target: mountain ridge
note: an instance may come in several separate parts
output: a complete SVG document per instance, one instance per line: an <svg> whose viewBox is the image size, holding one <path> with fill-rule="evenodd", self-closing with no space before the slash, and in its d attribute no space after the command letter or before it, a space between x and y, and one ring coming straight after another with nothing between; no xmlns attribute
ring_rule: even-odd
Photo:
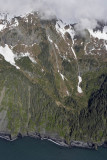
<svg viewBox="0 0 107 160"><path fill-rule="evenodd" d="M107 44L106 39L98 39L99 35L97 31L92 31L85 30L85 37L77 34L76 35L75 26L63 24L63 22L59 20L41 20L36 13L30 14L24 17L13 18L11 22L5 26L5 23L1 21L0 28L0 80L1 78L0 89L1 94L0 99L0 132L8 132L13 137L18 135L18 133L25 135L30 132L43 134L50 133L56 134L63 139L69 144L71 140L82 141L88 141L101 143L107 140L107 105L106 98L107 94L106 89L106 79L107 73L106 69L107 65L107 53L106 46ZM104 30L104 34L106 35L106 30Z"/></svg>

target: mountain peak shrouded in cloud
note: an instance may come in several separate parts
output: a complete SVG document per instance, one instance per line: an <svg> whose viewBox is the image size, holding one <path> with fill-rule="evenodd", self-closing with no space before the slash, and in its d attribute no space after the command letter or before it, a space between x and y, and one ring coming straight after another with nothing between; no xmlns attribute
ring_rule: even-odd
<svg viewBox="0 0 107 160"><path fill-rule="evenodd" d="M50 19L54 17L52 16L55 16L67 22L73 23L74 22L79 22L79 27L77 28L81 28L83 29L89 27L93 28L97 25L96 20L107 20L106 15L107 5L107 1L105 0L64 0L23 0L13 1L15 0L0 0L0 11L5 13L5 12L10 14L11 16L15 16L22 15L26 13L28 13L32 11L38 11L45 14L42 14L44 19Z"/></svg>

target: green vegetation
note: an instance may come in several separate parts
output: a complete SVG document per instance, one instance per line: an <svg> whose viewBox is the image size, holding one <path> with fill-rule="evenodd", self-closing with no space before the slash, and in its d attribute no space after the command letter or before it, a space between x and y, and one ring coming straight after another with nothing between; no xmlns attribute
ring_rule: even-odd
<svg viewBox="0 0 107 160"><path fill-rule="evenodd" d="M6 89L5 96L2 102L2 107L8 106L7 108L8 114L7 112L8 118L8 128L12 135L16 135L20 132L24 134L31 131L41 133L45 130L45 132L53 132L58 134L62 137L66 139L69 144L70 139L83 140L92 140L96 142L101 142L107 135L107 97L106 88L107 90L107 76L104 74L99 77L98 81L99 89L90 95L88 102L88 106L82 106L78 103L81 101L82 97L81 96L79 100L74 97L65 97L63 105L67 107L65 109L61 103L58 107L55 101L55 97L50 97L43 89L38 83L34 84L29 80L21 73L13 67L5 70L1 73L1 83L5 85ZM54 85L54 77L47 75L47 79ZM4 83L2 81L6 81Z"/></svg>
<svg viewBox="0 0 107 160"><path fill-rule="evenodd" d="M99 86L100 86L98 90L92 93L89 99L88 103L88 107L82 110L80 114L80 123L81 129L82 127L84 131L83 133L84 135L88 134L88 136L96 141L100 142L105 137L106 140L107 138L107 75L104 75L104 74L100 77L99 82Z"/></svg>
<svg viewBox="0 0 107 160"><path fill-rule="evenodd" d="M47 42L41 42L40 44L41 52L38 57L40 59L41 63L44 67L46 67L47 70L51 70L52 67L49 61L49 46Z"/></svg>
<svg viewBox="0 0 107 160"><path fill-rule="evenodd" d="M78 62L74 58L73 54L69 48L72 42L72 41L68 33L66 41L65 43L64 39L61 39L61 35L57 34L54 27L55 21L52 22L48 21L39 21L33 17L32 23L37 21L37 24L33 26L30 22L31 22L31 18L29 15L29 23L24 22L23 17L19 22L20 27L15 30L11 31L6 30L5 32L0 35L0 39L1 37L5 37L7 44L14 45L14 52L18 50L21 52L28 50L32 56L36 59L37 63L35 64L27 57L16 60L16 64L21 68L18 71L16 68L5 61L1 55L0 60L0 112L7 111L5 119L6 121L4 128L13 136L16 136L19 132L25 135L29 132L36 132L42 134L52 134L54 133L65 139L68 143L72 140L78 140L98 142L102 142L107 140L107 73L106 69L107 65L105 56L100 56L84 55L84 49L85 39L81 39L80 37L77 37L77 42L74 48L78 58ZM78 79L78 73L80 71L82 78L82 83L80 84L83 91L80 95L77 91ZM49 33L56 45L57 44L58 48L53 45L48 41L47 36ZM17 46L17 38L21 39L20 42ZM61 76L60 73L66 78L64 80ZM20 45L25 43L27 47ZM21 35L16 31L19 29ZM80 45L82 40L84 45ZM59 47L60 52L61 53L57 52ZM52 51L54 47L55 52ZM78 63L79 65L79 71L78 70ZM35 43L35 45L31 45Z"/></svg>

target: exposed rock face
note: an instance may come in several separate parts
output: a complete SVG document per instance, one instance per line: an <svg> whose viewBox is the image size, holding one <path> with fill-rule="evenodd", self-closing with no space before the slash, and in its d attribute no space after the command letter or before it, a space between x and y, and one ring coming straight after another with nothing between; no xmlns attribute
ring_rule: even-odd
<svg viewBox="0 0 107 160"><path fill-rule="evenodd" d="M0 133L7 133L13 137L17 136L19 132L23 135L25 135L36 132L42 135L50 135L54 134L66 140L66 142L70 144L71 140L76 140L71 143L72 147L74 144L86 146L90 144L87 143L79 144L79 141L103 142L107 140L107 69L106 71L107 63L107 39L106 26L103 26L102 30L97 32L97 28L95 31L90 30L86 30L85 37L78 35L75 29L75 25L69 25L65 24L61 21L55 19L50 21L41 20L37 13L33 13L25 16L26 17L16 17L9 21L5 20L0 20Z"/></svg>
<svg viewBox="0 0 107 160"><path fill-rule="evenodd" d="M90 149L95 148L95 145L91 143L86 142L84 143L85 142L75 141L71 141L71 146L74 147L88 148Z"/></svg>

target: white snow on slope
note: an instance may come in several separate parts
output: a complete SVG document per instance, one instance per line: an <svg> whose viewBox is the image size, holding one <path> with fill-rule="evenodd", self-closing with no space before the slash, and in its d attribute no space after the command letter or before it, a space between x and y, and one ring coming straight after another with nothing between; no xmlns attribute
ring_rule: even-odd
<svg viewBox="0 0 107 160"><path fill-rule="evenodd" d="M11 25L12 28L17 27L19 24L18 20L15 18L15 22Z"/></svg>
<svg viewBox="0 0 107 160"><path fill-rule="evenodd" d="M82 79L79 75L78 77L78 81L79 80L77 89L79 93L83 93L82 89L81 89L80 85L82 81Z"/></svg>
<svg viewBox="0 0 107 160"><path fill-rule="evenodd" d="M66 24L65 25L62 21L58 21L56 24L56 31L61 34L64 39L66 38L64 37L66 32L65 28Z"/></svg>
<svg viewBox="0 0 107 160"><path fill-rule="evenodd" d="M72 46L71 49L74 56L77 62L77 66L78 65L78 61L77 56L76 54L73 45L74 47L74 40L75 32L73 28L71 28L73 27L69 25L67 29L65 29L66 23L65 25L62 21L58 21L56 25L56 31L61 34L64 39L65 39L65 34L67 31L70 35L73 43L72 42ZM78 79L78 84L77 89L78 93L83 93L82 89L81 89L80 84L82 81L82 79L79 74ZM65 80L65 76L60 73L60 77L61 76L63 80ZM55 46L59 53L60 54L58 46L55 44ZM69 46L70 46L69 42L68 45ZM77 68L79 69L79 67ZM77 71L79 72L79 70Z"/></svg>
<svg viewBox="0 0 107 160"><path fill-rule="evenodd" d="M56 59L56 63L58 71L59 74L59 68L57 55L54 48L54 45L52 45L54 53ZM53 42L51 38L50 39L50 34L48 37L49 42L52 44Z"/></svg>
<svg viewBox="0 0 107 160"><path fill-rule="evenodd" d="M76 60L77 60L77 57L75 52L72 46L71 48L73 53Z"/></svg>
<svg viewBox="0 0 107 160"><path fill-rule="evenodd" d="M1 31L6 28L6 24L0 24L0 31Z"/></svg>
<svg viewBox="0 0 107 160"><path fill-rule="evenodd" d="M107 51L107 41L104 42L104 44Z"/></svg>
<svg viewBox="0 0 107 160"><path fill-rule="evenodd" d="M10 26L9 27L10 29L18 26L19 24L18 20L16 18L13 24L12 25L10 21ZM0 31L3 31L7 26L6 21L4 24L0 24Z"/></svg>
<svg viewBox="0 0 107 160"><path fill-rule="evenodd" d="M17 59L21 59L23 57L30 57L28 58L32 61L30 62L37 64L36 60L32 57L31 57L30 53L26 52L27 53L20 53L20 55L16 55L15 57L16 61Z"/></svg>
<svg viewBox="0 0 107 160"><path fill-rule="evenodd" d="M61 34L64 39L65 39L65 34L66 32L70 34L73 44L71 48L75 58L76 60L77 58L76 54L73 48L74 42L75 31L74 30L71 25L70 26L69 24L67 29L65 29L66 24L61 21L58 21L56 24L56 31ZM58 49L57 45L55 43L55 47ZM68 42L68 47L70 45Z"/></svg>
<svg viewBox="0 0 107 160"><path fill-rule="evenodd" d="M103 30L103 32L99 31L94 32L92 29L88 29L89 32L91 36L93 36L95 38L106 40L107 40L107 26L105 26Z"/></svg>
<svg viewBox="0 0 107 160"><path fill-rule="evenodd" d="M5 45L5 47L0 46L0 53L4 58L4 59L12 65L14 66L18 69L20 69L15 63L15 59L14 61L15 57L15 56L11 49L10 49L8 45Z"/></svg>
<svg viewBox="0 0 107 160"><path fill-rule="evenodd" d="M65 79L64 75L60 73L61 78L64 80Z"/></svg>
<svg viewBox="0 0 107 160"><path fill-rule="evenodd" d="M50 43L53 43L52 38L51 40L50 36L48 36L48 39Z"/></svg>
<svg viewBox="0 0 107 160"><path fill-rule="evenodd" d="M107 44L105 44L106 49L107 51Z"/></svg>
<svg viewBox="0 0 107 160"><path fill-rule="evenodd" d="M58 50L59 55L62 55L60 53L59 46L58 48L57 44L54 44L56 49Z"/></svg>
<svg viewBox="0 0 107 160"><path fill-rule="evenodd" d="M61 73L60 74L60 75L63 81L66 80L67 80L65 76Z"/></svg>
<svg viewBox="0 0 107 160"><path fill-rule="evenodd" d="M70 35L72 39L73 44L74 44L74 40L75 32L72 28L73 27L69 26L70 28L66 30Z"/></svg>
<svg viewBox="0 0 107 160"><path fill-rule="evenodd" d="M14 54L12 50L11 50L7 44L6 43L5 47L0 46L0 53L4 58L4 59L12 65L16 67L16 69L21 69L15 64L15 60L20 59L23 57L29 57L29 58L32 62L33 63L37 64L35 63L37 63L33 57L31 57L30 53L26 52L28 53L21 53L20 55Z"/></svg>
<svg viewBox="0 0 107 160"><path fill-rule="evenodd" d="M58 21L56 24L56 31L61 34L64 39L65 39L65 34L67 31L70 35L72 39L72 40L74 44L74 40L75 32L71 26L69 24L69 28L67 29L65 29L65 26L67 26L67 24L62 22L63 21Z"/></svg>
<svg viewBox="0 0 107 160"><path fill-rule="evenodd" d="M67 95L69 96L70 95L68 90L67 92L66 90Z"/></svg>

